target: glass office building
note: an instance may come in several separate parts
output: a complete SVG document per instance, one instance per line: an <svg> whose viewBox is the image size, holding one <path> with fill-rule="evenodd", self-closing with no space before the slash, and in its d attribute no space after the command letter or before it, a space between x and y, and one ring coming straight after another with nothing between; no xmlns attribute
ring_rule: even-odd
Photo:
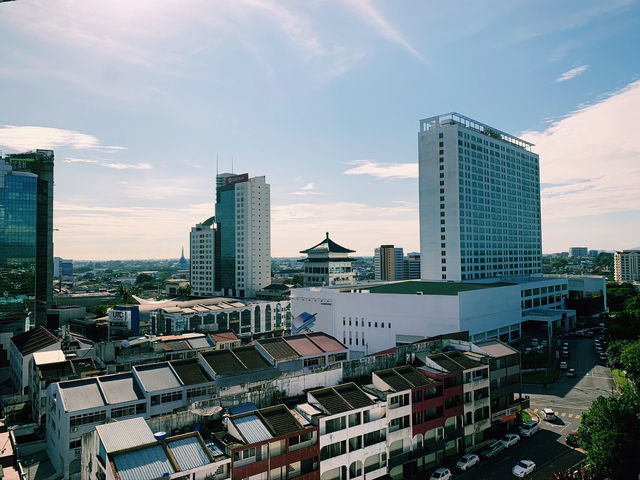
<svg viewBox="0 0 640 480"><path fill-rule="evenodd" d="M2 347L0 354L0 364L6 364L9 341L11 337L24 331L35 324L37 223L38 175L25 172L13 172L10 166L0 159L0 336Z"/></svg>

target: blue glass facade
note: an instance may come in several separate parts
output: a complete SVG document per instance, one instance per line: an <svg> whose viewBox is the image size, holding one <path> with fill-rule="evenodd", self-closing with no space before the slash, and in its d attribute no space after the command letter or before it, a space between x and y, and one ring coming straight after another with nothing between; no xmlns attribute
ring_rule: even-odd
<svg viewBox="0 0 640 480"><path fill-rule="evenodd" d="M3 350L0 356L0 363L6 360L6 349L11 336L23 332L29 314L35 312L36 288L36 269L38 178L33 174L12 172L5 167L0 173L0 333L2 337Z"/></svg>

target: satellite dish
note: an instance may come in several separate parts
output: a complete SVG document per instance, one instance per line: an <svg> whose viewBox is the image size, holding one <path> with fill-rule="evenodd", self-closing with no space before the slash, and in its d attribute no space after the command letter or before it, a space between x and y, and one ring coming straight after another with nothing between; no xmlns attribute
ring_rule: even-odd
<svg viewBox="0 0 640 480"><path fill-rule="evenodd" d="M123 340L121 345L122 345L123 348L129 348L130 346L130 342L127 340Z"/></svg>

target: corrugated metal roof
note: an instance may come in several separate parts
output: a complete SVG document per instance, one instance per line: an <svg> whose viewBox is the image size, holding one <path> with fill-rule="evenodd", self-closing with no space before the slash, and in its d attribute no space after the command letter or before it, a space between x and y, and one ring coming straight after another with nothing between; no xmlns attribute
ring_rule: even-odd
<svg viewBox="0 0 640 480"><path fill-rule="evenodd" d="M140 392L135 382L134 382L132 373L126 373L122 374L118 374L105 376L98 378L108 403L111 404L140 400L144 399L142 392Z"/></svg>
<svg viewBox="0 0 640 480"><path fill-rule="evenodd" d="M145 391L150 392L164 390L181 387L182 385L181 381L170 367L168 362L155 364L138 366L133 367L137 372Z"/></svg>
<svg viewBox="0 0 640 480"><path fill-rule="evenodd" d="M106 403L100 390L97 380L92 378L92 379L73 380L59 383L63 405L66 412L72 412L94 408L103 407Z"/></svg>
<svg viewBox="0 0 640 480"><path fill-rule="evenodd" d="M187 340L192 349L204 348L208 348L213 346L208 337L201 337L199 338L195 338L189 339Z"/></svg>
<svg viewBox="0 0 640 480"><path fill-rule="evenodd" d="M303 356L317 355L325 353L321 349L308 338L304 335L297 336L287 337L286 336L285 340L296 352Z"/></svg>
<svg viewBox="0 0 640 480"><path fill-rule="evenodd" d="M187 470L199 467L211 463L210 459L206 452L199 443L197 436L192 436L190 437L174 441L168 443L169 448L173 454L181 470Z"/></svg>
<svg viewBox="0 0 640 480"><path fill-rule="evenodd" d="M309 338L317 345L326 352L331 352L347 350L347 347L342 344L337 340L333 337L326 334L322 332L313 332L305 335Z"/></svg>
<svg viewBox="0 0 640 480"><path fill-rule="evenodd" d="M113 456L113 460L121 480L153 480L161 477L166 473L171 474L175 472L164 450L160 445L152 447L121 454Z"/></svg>
<svg viewBox="0 0 640 480"><path fill-rule="evenodd" d="M256 403L248 402L250 403L246 403L229 407L229 411L231 415L239 415L239 414L252 412L258 410L258 407L254 404Z"/></svg>
<svg viewBox="0 0 640 480"><path fill-rule="evenodd" d="M271 439L273 437L264 424L255 414L245 416L231 419L240 433L249 444L257 443Z"/></svg>
<svg viewBox="0 0 640 480"><path fill-rule="evenodd" d="M134 418L96 426L96 430L107 453L115 452L121 450L130 448L155 442L153 432L142 417L136 417Z"/></svg>

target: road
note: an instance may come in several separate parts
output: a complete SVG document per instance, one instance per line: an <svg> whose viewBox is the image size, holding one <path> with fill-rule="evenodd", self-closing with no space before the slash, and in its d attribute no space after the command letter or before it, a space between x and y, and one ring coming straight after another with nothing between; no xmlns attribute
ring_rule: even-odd
<svg viewBox="0 0 640 480"><path fill-rule="evenodd" d="M520 459L529 459L536 463L537 469L529 478L535 480L549 480L553 472L567 469L582 460L585 456L579 451L568 447L565 443L566 435L578 428L582 414L589 408L593 400L601 395L611 395L614 385L610 370L606 367L598 364L592 339L586 338L562 340L569 343L570 355L568 366L577 370L576 378L568 378L564 371L556 383L545 388L534 385L523 385L523 393L530 396L532 410L536 413L544 408L552 408L559 415L556 423L541 421L541 430L531 438L523 437L519 443L492 459L484 460L466 473L454 472L454 479L481 479L499 480L514 479L511 469Z"/></svg>

